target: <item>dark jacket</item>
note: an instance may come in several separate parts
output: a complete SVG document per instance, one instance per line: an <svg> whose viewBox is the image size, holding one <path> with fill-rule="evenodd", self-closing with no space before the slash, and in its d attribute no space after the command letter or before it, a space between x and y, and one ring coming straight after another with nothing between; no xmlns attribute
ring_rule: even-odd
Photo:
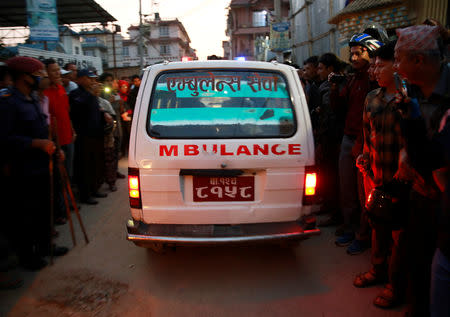
<svg viewBox="0 0 450 317"><path fill-rule="evenodd" d="M35 99L27 99L18 89L12 88L10 97L0 99L0 145L8 163L14 175L42 175L48 173L49 163L49 155L42 150L31 147L32 139L49 139L48 128L46 120L46 115L42 113L39 101Z"/></svg>
<svg viewBox="0 0 450 317"><path fill-rule="evenodd" d="M325 147L335 145L339 145L342 139L342 129L343 123L338 121L335 111L331 108L330 101L330 82L324 80L319 88L320 103L317 111L317 115L318 119L315 138L317 143Z"/></svg>
<svg viewBox="0 0 450 317"><path fill-rule="evenodd" d="M450 168L450 120L448 117L446 123L443 129L439 132L440 124L445 113L450 107L450 69L448 65L443 65L440 79L433 92L430 98L425 98L418 87L411 87L409 95L418 100L420 106L421 114L420 118L405 118L402 122L402 131L405 140L407 153L410 163L424 179L428 186L434 186L432 171L444 167ZM450 259L450 182L448 172L445 190L442 196L442 207L438 215L439 235L438 245L442 252Z"/></svg>
<svg viewBox="0 0 450 317"><path fill-rule="evenodd" d="M69 98L71 113L70 113L75 132L81 136L96 137L102 137L104 128L104 113L101 109L98 102L98 98L86 90L80 85L79 88L71 92Z"/></svg>
<svg viewBox="0 0 450 317"><path fill-rule="evenodd" d="M340 92L332 91L330 98L331 105L339 118L345 117L344 134L355 138L355 139L361 135L362 127L362 119L365 99L367 95L372 89L369 79L369 76L367 70L369 66L368 64L367 67L351 76L346 84Z"/></svg>
<svg viewBox="0 0 450 317"><path fill-rule="evenodd" d="M139 87L137 86L135 86L131 91L128 97L128 98L127 102L130 109L134 112L134 110L136 103L137 96L139 91Z"/></svg>

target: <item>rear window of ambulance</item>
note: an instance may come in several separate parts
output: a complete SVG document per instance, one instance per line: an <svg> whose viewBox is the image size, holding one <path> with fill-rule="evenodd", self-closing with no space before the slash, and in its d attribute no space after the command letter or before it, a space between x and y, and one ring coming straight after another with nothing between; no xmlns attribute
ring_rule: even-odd
<svg viewBox="0 0 450 317"><path fill-rule="evenodd" d="M150 106L147 128L149 135L155 138L177 139L206 138L284 138L292 136L296 130L295 114L288 90L288 86L285 79L280 73L255 70L244 71L234 70L201 70L197 71L188 71L166 72L159 75L155 81Z"/></svg>

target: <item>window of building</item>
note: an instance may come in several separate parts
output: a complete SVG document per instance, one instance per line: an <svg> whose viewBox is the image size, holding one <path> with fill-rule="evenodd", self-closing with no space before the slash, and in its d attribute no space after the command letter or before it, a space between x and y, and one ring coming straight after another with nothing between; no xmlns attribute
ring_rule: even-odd
<svg viewBox="0 0 450 317"><path fill-rule="evenodd" d="M94 56L94 57L96 56L94 51L89 50L85 50L84 53L85 56Z"/></svg>
<svg viewBox="0 0 450 317"><path fill-rule="evenodd" d="M170 49L170 45L164 44L165 45L160 45L160 54L163 55L170 55L171 51Z"/></svg>
<svg viewBox="0 0 450 317"><path fill-rule="evenodd" d="M254 11L253 14L253 27L263 27L268 25L267 22L267 11L263 10L261 11Z"/></svg>
<svg viewBox="0 0 450 317"><path fill-rule="evenodd" d="M130 63L125 63L127 62L123 63L124 68L125 67L129 67L130 65Z"/></svg>
<svg viewBox="0 0 450 317"><path fill-rule="evenodd" d="M161 26L160 25L159 30L160 37L165 37L169 36L169 27L167 26Z"/></svg>
<svg viewBox="0 0 450 317"><path fill-rule="evenodd" d="M77 45L75 48L75 54L79 55L80 53L80 49Z"/></svg>
<svg viewBox="0 0 450 317"><path fill-rule="evenodd" d="M125 56L129 56L129 47L127 46L123 46L123 55Z"/></svg>

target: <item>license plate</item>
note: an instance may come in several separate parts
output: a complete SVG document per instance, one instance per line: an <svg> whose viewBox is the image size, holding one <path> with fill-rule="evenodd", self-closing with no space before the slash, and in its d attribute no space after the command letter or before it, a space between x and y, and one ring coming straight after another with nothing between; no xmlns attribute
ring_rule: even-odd
<svg viewBox="0 0 450 317"><path fill-rule="evenodd" d="M254 201L254 176L223 177L193 176L193 202L219 201Z"/></svg>

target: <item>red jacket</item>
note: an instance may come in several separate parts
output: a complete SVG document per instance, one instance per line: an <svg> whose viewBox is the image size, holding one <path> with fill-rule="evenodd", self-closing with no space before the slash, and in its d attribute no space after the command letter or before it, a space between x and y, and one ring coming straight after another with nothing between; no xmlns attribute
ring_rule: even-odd
<svg viewBox="0 0 450 317"><path fill-rule="evenodd" d="M72 124L69 115L69 102L67 94L63 86L61 85L56 85L44 90L44 94L48 97L49 101L49 109L50 115L56 119L57 127L57 132L59 140L60 145L65 145L69 144L73 142L73 135Z"/></svg>

